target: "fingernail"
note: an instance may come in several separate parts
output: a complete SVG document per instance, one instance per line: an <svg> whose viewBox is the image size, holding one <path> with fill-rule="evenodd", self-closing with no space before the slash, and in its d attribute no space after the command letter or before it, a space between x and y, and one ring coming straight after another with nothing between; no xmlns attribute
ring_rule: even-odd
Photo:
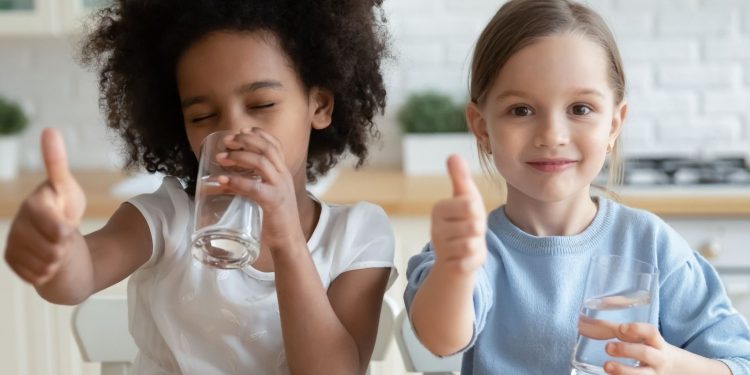
<svg viewBox="0 0 750 375"><path fill-rule="evenodd" d="M604 367L605 371L610 372L614 370L614 365L610 363L606 363Z"/></svg>
<svg viewBox="0 0 750 375"><path fill-rule="evenodd" d="M610 342L610 343L607 344L605 350L609 353L613 352L615 348L615 344Z"/></svg>
<svg viewBox="0 0 750 375"><path fill-rule="evenodd" d="M228 157L228 153L226 152L219 152L221 153L217 153L216 156L218 158L226 158Z"/></svg>
<svg viewBox="0 0 750 375"><path fill-rule="evenodd" d="M241 133L246 134L250 134L252 132L252 128L243 128L242 130L241 128Z"/></svg>

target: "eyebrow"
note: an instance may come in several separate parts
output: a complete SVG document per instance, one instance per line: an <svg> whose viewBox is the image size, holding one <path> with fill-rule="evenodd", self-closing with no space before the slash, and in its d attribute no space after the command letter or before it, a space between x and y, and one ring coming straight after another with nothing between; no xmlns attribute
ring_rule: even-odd
<svg viewBox="0 0 750 375"><path fill-rule="evenodd" d="M531 96L527 93L519 90L508 90L503 92L496 96L495 100L499 101L508 97L526 97ZM597 96L603 99L606 98L604 94L598 90L592 89L576 89L571 91L572 94L577 95L592 95Z"/></svg>
<svg viewBox="0 0 750 375"><path fill-rule="evenodd" d="M257 81L251 83L245 84L236 89L235 92L239 94L243 94L256 91L262 89L270 88L271 89L278 89L283 87L280 81L274 80L263 80ZM200 95L187 98L181 101L181 105L183 109L184 109L190 106L208 101L208 97L206 96Z"/></svg>

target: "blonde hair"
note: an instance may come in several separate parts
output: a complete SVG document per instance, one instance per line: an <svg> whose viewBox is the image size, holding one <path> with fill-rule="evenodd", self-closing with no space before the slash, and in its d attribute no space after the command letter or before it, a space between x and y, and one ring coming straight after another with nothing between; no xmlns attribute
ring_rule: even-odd
<svg viewBox="0 0 750 375"><path fill-rule="evenodd" d="M622 103L625 95L625 78L622 60L613 35L606 23L596 12L581 4L566 0L511 0L502 6L482 32L476 44L472 60L469 83L470 100L478 106L483 102L503 66L516 52L542 38L558 34L571 33L583 35L602 47L609 63L609 82L614 92L615 104ZM609 187L617 186L622 180L622 162L620 154L620 143L618 138L613 146L609 158ZM479 156L485 170L493 170L490 154L482 144L478 143Z"/></svg>

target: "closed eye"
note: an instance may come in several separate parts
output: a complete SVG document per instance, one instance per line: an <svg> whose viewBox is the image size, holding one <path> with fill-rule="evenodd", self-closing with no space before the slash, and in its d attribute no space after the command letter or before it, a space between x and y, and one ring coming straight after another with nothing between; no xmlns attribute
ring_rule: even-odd
<svg viewBox="0 0 750 375"><path fill-rule="evenodd" d="M195 117L190 121L193 123L197 123L213 117L216 115L214 114L208 114L206 115Z"/></svg>
<svg viewBox="0 0 750 375"><path fill-rule="evenodd" d="M257 110L269 108L273 107L276 104L274 103L266 103L268 104L264 104L251 106L247 107L250 109Z"/></svg>

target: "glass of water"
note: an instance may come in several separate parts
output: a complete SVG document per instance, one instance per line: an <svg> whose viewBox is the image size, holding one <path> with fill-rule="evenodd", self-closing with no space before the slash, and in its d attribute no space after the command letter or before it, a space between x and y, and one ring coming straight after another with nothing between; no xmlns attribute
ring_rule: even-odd
<svg viewBox="0 0 750 375"><path fill-rule="evenodd" d="M658 270L654 265L631 258L614 255L594 255L591 260L588 271L578 325L579 335L573 353L571 375L606 374L603 368L606 361L616 361L631 366L637 366L638 362L632 359L610 357L605 350L607 343L617 341L616 332L620 324L638 322L649 322L652 311L652 301L657 293L658 279Z"/></svg>
<svg viewBox="0 0 750 375"><path fill-rule="evenodd" d="M235 133L228 131L219 131L209 135L202 141L195 197L194 228L192 238L193 245L192 252L194 257L203 263L214 267L227 269L240 268L255 261L259 255L262 211L259 205L246 197L232 194L224 189L218 181L219 176L242 176L248 178L260 178L254 172L234 167L223 167L216 162L216 154L227 151L224 138Z"/></svg>

